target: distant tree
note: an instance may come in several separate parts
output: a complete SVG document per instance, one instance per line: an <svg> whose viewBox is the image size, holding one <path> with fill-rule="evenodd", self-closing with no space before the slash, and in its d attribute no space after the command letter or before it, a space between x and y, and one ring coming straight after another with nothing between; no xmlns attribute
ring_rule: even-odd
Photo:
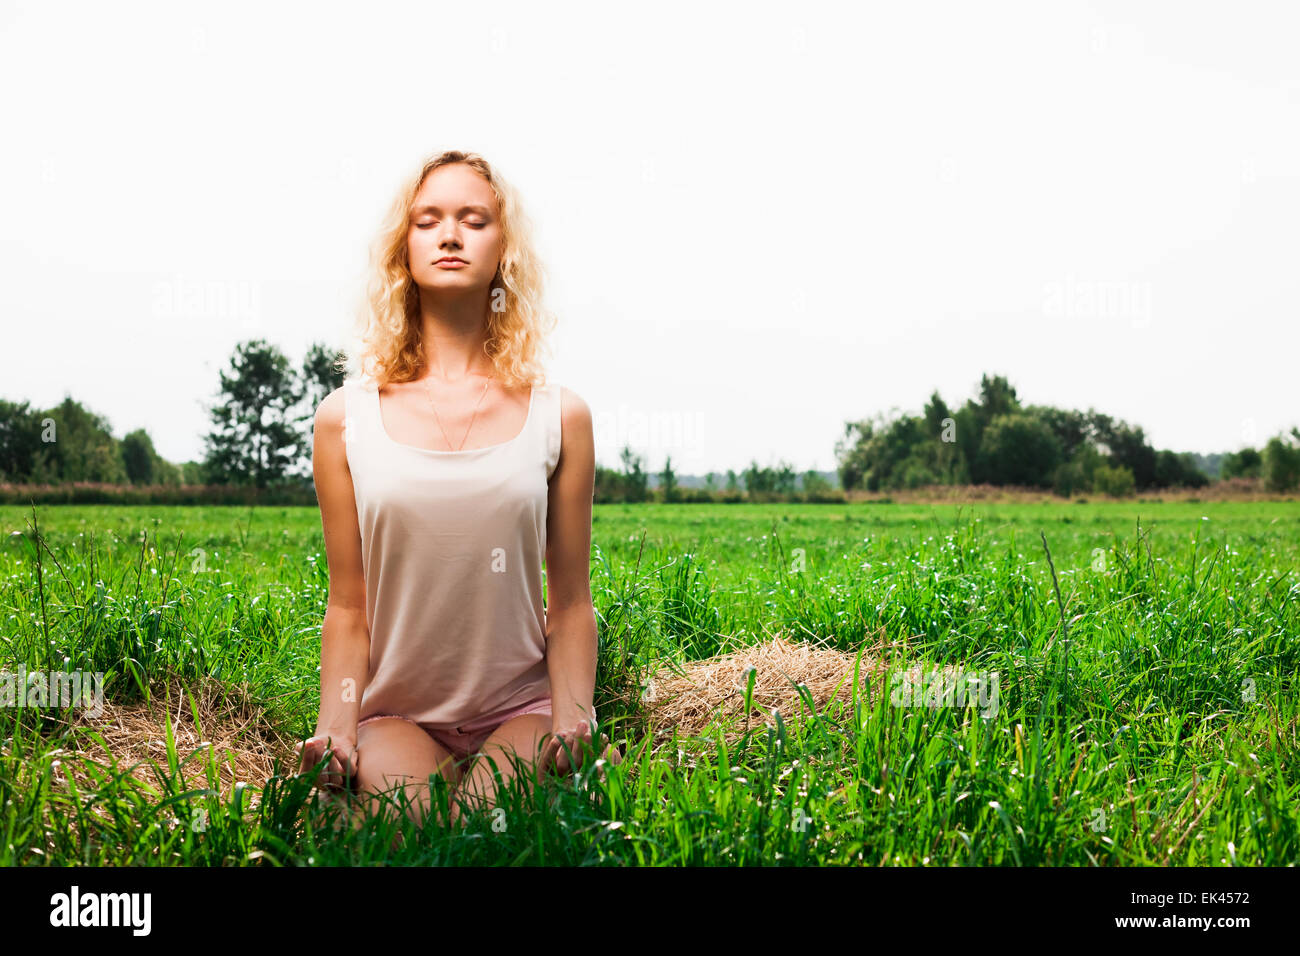
<svg viewBox="0 0 1300 956"><path fill-rule="evenodd" d="M1061 443L1043 420L1027 411L998 415L989 422L982 441L978 459L980 470L992 484L1050 487L1062 458Z"/></svg>
<svg viewBox="0 0 1300 956"><path fill-rule="evenodd" d="M1275 436L1268 441L1263 451L1261 475L1267 488L1273 491L1291 491L1300 486L1300 428L1293 427L1289 436Z"/></svg>
<svg viewBox="0 0 1300 956"><path fill-rule="evenodd" d="M1104 464L1099 466L1094 476L1093 491L1097 493L1120 497L1131 495L1135 487L1135 480L1131 469L1124 465L1114 465Z"/></svg>
<svg viewBox="0 0 1300 956"><path fill-rule="evenodd" d="M730 469L727 472L727 478L726 491L733 492L739 490L738 476L734 470Z"/></svg>
<svg viewBox="0 0 1300 956"><path fill-rule="evenodd" d="M986 374L981 378L979 411L982 425L986 427L997 417L1010 414L1021 407L1015 389L1004 376L996 375L991 377Z"/></svg>
<svg viewBox="0 0 1300 956"><path fill-rule="evenodd" d="M65 397L59 405L47 411L35 413L39 428L40 443L33 453L33 480L44 482L91 482L122 483L127 479L118 441L112 436L110 424L106 418L88 410L70 397Z"/></svg>
<svg viewBox="0 0 1300 956"><path fill-rule="evenodd" d="M935 440L942 440L948 420L952 418L952 414L936 389L932 394L923 411L926 427L926 433Z"/></svg>
<svg viewBox="0 0 1300 956"><path fill-rule="evenodd" d="M1076 492L1088 489L1092 485L1085 480L1081 465L1076 461L1067 461L1058 465L1053 477L1053 492L1064 497L1069 497Z"/></svg>
<svg viewBox="0 0 1300 956"><path fill-rule="evenodd" d="M671 456L667 456L663 470L659 474L660 485L663 493L663 500L666 502L671 502L677 499L676 491L677 485L676 477L672 469L671 462Z"/></svg>
<svg viewBox="0 0 1300 956"><path fill-rule="evenodd" d="M982 483L988 480L980 470L979 449L984 430L978 406L969 401L963 407L953 414L956 438L961 460L964 464L969 481L973 483Z"/></svg>
<svg viewBox="0 0 1300 956"><path fill-rule="evenodd" d="M634 453L629 446L625 446L619 456L624 467L623 477L625 485L625 500L634 502L645 501L647 497L648 476L644 472L642 468L642 458Z"/></svg>
<svg viewBox="0 0 1300 956"><path fill-rule="evenodd" d="M128 482L137 485L149 485L155 482L155 464L158 458L148 433L143 429L137 429L124 436L121 443L121 451Z"/></svg>
<svg viewBox="0 0 1300 956"><path fill-rule="evenodd" d="M229 372L221 371L219 400L208 409L213 425L205 439L206 449L205 467L208 482L220 484L250 485L263 489L280 483L290 476L290 469L303 455L308 444L301 430L295 408L303 399L303 387L282 352L262 339L239 344L231 360Z"/></svg>
<svg viewBox="0 0 1300 956"><path fill-rule="evenodd" d="M834 453L838 463L837 468L841 486L847 490L865 486L868 467L865 456L865 445L874 435L874 423L869 420L845 422L843 435L835 442Z"/></svg>
<svg viewBox="0 0 1300 956"><path fill-rule="evenodd" d="M787 495L793 494L797 487L798 476L792 464L783 460L774 467L761 466L755 461L751 460L751 464L742 474L747 491L766 494Z"/></svg>
<svg viewBox="0 0 1300 956"><path fill-rule="evenodd" d="M1259 451L1252 447L1248 447L1236 452L1231 452L1224 455L1221 465L1220 476L1225 479L1237 477L1253 478L1260 479L1263 465L1263 458Z"/></svg>
<svg viewBox="0 0 1300 956"><path fill-rule="evenodd" d="M27 402L16 404L0 400L0 481L29 484L54 484L84 481L111 483L153 484L180 483L180 470L157 454L147 433L140 428L119 440L113 437L107 419L86 409L70 397L66 397L59 405L49 410L32 409Z"/></svg>
<svg viewBox="0 0 1300 956"><path fill-rule="evenodd" d="M1061 444L1063 458L1068 462L1072 461L1078 452L1093 436L1088 414L1077 410L1056 408L1050 406L1032 405L1026 409L1046 423Z"/></svg>
<svg viewBox="0 0 1300 956"><path fill-rule="evenodd" d="M922 412L922 418L926 420L926 434L933 441L944 441L945 433L951 433L956 434L956 428L953 428L952 414L940 396L939 392L931 392L930 399Z"/></svg>
<svg viewBox="0 0 1300 956"><path fill-rule="evenodd" d="M1115 421L1108 416L1093 413L1094 438L1107 450L1111 463L1128 467L1134 477L1137 490L1145 490L1155 484L1156 451L1146 442L1142 428Z"/></svg>
<svg viewBox="0 0 1300 956"><path fill-rule="evenodd" d="M1156 487L1202 487L1209 484L1209 478L1197 466L1193 455L1189 453L1179 453L1166 449L1158 452L1156 457L1155 476L1154 483Z"/></svg>
<svg viewBox="0 0 1300 956"><path fill-rule="evenodd" d="M1056 493L1067 497L1076 492L1092 490L1097 470L1105 464L1105 459L1089 440L1076 447L1072 458L1058 466L1054 474L1053 489Z"/></svg>
<svg viewBox="0 0 1300 956"><path fill-rule="evenodd" d="M957 484L969 481L969 465L963 445L959 439L957 418L935 390L923 412L927 442L913 451L903 468L905 485L912 487L922 484Z"/></svg>
<svg viewBox="0 0 1300 956"><path fill-rule="evenodd" d="M841 484L845 489L863 487L870 491L901 487L904 482L904 464L918 447L931 442L925 420L919 416L896 415L898 409L891 409L889 414L879 413L872 420L850 423L846 428L845 438L836 444L837 453L841 458L840 468Z"/></svg>
<svg viewBox="0 0 1300 956"><path fill-rule="evenodd" d="M312 344L308 349L301 368L306 413L301 420L312 421L316 410L324 399L342 385L344 380L344 370L339 366L344 355L340 350L331 349L322 343L317 342Z"/></svg>
<svg viewBox="0 0 1300 956"><path fill-rule="evenodd" d="M773 471L771 484L774 491L779 494L791 495L796 491L798 476L792 463L781 459Z"/></svg>
<svg viewBox="0 0 1300 956"><path fill-rule="evenodd" d="M890 487L912 489L924 486L944 483L941 475L921 456L908 456L895 471L890 482Z"/></svg>
<svg viewBox="0 0 1300 956"><path fill-rule="evenodd" d="M181 467L155 454L153 461L153 471L152 484L176 487L182 483L182 471Z"/></svg>
<svg viewBox="0 0 1300 956"><path fill-rule="evenodd" d="M36 455L42 449L40 417L28 402L14 403L0 399L0 481L15 483L30 483L35 469Z"/></svg>
<svg viewBox="0 0 1300 956"><path fill-rule="evenodd" d="M771 491L771 473L761 468L755 460L751 459L751 463L741 474L747 492L751 493L758 492L763 493Z"/></svg>
<svg viewBox="0 0 1300 956"><path fill-rule="evenodd" d="M625 500L623 478L621 473L616 470L602 466L597 462L593 485L593 502L602 503L621 501Z"/></svg>
<svg viewBox="0 0 1300 956"><path fill-rule="evenodd" d="M805 494L819 494L831 490L831 484L822 474L815 470L810 469L803 474L802 479L802 489Z"/></svg>
<svg viewBox="0 0 1300 956"><path fill-rule="evenodd" d="M1225 457L1225 453L1216 453L1204 454L1193 452L1189 452L1191 459L1199 471L1212 480L1216 480L1222 477L1222 465Z"/></svg>
<svg viewBox="0 0 1300 956"><path fill-rule="evenodd" d="M1091 488L1103 463L1133 477L1135 489L1172 485L1196 487L1209 481L1198 456L1169 451L1158 454L1145 437L1144 430L1091 409L1086 412L1040 405L1022 405L1014 388L1004 376L983 374L977 395L955 411L934 390L919 417L892 412L845 423L844 434L834 447L843 488L892 489L939 483L1024 484L1052 488L1065 495ZM1224 461L1224 475L1260 468L1259 455L1250 451ZM1100 479L1109 486L1122 486L1125 479L1108 472Z"/></svg>

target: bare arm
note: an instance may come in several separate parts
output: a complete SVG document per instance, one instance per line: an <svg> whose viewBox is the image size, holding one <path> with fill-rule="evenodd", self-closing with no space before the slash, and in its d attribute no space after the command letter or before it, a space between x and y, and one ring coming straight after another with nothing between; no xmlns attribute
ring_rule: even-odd
<svg viewBox="0 0 1300 956"><path fill-rule="evenodd" d="M592 417L588 405L569 389L562 390L562 444L560 457L550 480L548 496L546 563L547 573L547 658L553 705L553 729L564 734L576 729L579 722L591 718L598 652L598 637L590 586L591 521L595 471Z"/></svg>
<svg viewBox="0 0 1300 956"><path fill-rule="evenodd" d="M313 441L313 475L320 510L329 572L329 589L326 612L322 628L320 708L314 740L322 738L317 753L323 753L324 737L331 737L349 755L355 746L361 696L369 679L369 635L366 619L366 602L359 524L351 475L346 461L343 388L339 388L326 397L316 411ZM304 762L311 755L304 752Z"/></svg>

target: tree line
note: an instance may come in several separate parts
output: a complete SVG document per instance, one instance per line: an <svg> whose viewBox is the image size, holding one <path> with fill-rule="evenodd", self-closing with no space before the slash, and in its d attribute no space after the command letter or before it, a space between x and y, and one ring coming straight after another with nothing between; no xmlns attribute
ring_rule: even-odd
<svg viewBox="0 0 1300 956"><path fill-rule="evenodd" d="M210 425L204 439L204 459L175 465L158 455L147 431L138 428L117 440L107 419L89 410L69 396L52 409L36 409L27 402L0 401L0 483L31 485L66 485L85 483L142 487L225 486L258 489L310 487L311 420L318 403L343 382L343 373L335 368L338 353L317 342L310 346L301 365L295 367L277 346L260 339L238 344L227 368L219 372L219 396L207 409Z"/></svg>
<svg viewBox="0 0 1300 956"><path fill-rule="evenodd" d="M709 473L703 487L682 487L668 457L653 489L642 457L624 446L619 469L596 465L595 502L777 500L844 501L846 490L886 491L932 485L991 484L1049 489L1066 496L1079 492L1118 495L1160 488L1205 486L1210 480L1190 454L1152 448L1141 429L1101 413L1022 404L1005 377L983 375L978 397L953 412L935 391L920 415L883 415L848 423L835 451L841 488L835 488L817 471L798 472L786 461L764 468L753 462L742 472ZM249 494L240 499L314 503L310 458L313 413L321 401L344 382L337 352L314 342L296 367L274 344L258 339L239 344L219 378L217 398L208 408L203 460L174 464L159 456L144 428L115 439L108 421L69 397L50 410L0 399L0 483L14 485L112 485L133 488L203 488L209 491L157 500L225 501L213 488L278 493L275 498ZM1256 477L1270 490L1287 491L1300 486L1300 428L1274 437L1260 450L1251 447L1223 456L1220 477ZM96 499L88 491L77 500L116 500L110 495Z"/></svg>
<svg viewBox="0 0 1300 956"><path fill-rule="evenodd" d="M988 484L1049 489L1064 497L1079 492L1117 495L1163 488L1204 487L1211 479L1197 465L1193 454L1154 449L1140 428L1094 410L1082 411L1022 403L1006 377L983 375L978 395L953 412L935 390L920 415L877 415L872 419L845 423L845 434L835 446L841 482L845 489L892 490L932 485ZM1290 434L1272 437L1261 451L1250 448L1224 456L1219 477L1258 477L1269 491L1288 491L1300 486L1300 429L1292 428Z"/></svg>

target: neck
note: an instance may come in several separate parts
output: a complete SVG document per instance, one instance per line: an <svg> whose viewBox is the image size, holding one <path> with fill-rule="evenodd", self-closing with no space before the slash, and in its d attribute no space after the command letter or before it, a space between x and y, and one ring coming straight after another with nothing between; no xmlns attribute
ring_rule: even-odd
<svg viewBox="0 0 1300 956"><path fill-rule="evenodd" d="M490 376L494 371L490 360L484 352L487 335L486 319L489 290L474 290L463 296L435 296L421 288L420 299L422 338L424 345L425 366L431 376L449 383L456 383L475 375Z"/></svg>

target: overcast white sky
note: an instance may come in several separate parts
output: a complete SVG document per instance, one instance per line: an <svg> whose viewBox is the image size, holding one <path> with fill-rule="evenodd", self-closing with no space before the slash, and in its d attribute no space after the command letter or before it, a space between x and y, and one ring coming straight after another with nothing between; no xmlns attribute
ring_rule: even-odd
<svg viewBox="0 0 1300 956"><path fill-rule="evenodd" d="M481 152L521 189L551 278L549 303L560 318L549 372L593 407L599 462L614 468L626 440L658 471L669 453L679 474L789 461L798 469L831 469L844 422L896 407L918 413L935 388L955 407L975 393L982 372L1006 374L1024 401L1100 410L1143 426L1156 448L1226 452L1300 423L1300 68L1297 6L1284 3L782 3L460 3L0 4L0 80L6 148L0 152L0 397L50 406L69 394L110 419L116 435L144 426L166 459L198 458L210 400L237 341L263 335L298 362L312 340L338 342L361 281L366 248L399 177L435 149Z"/></svg>

